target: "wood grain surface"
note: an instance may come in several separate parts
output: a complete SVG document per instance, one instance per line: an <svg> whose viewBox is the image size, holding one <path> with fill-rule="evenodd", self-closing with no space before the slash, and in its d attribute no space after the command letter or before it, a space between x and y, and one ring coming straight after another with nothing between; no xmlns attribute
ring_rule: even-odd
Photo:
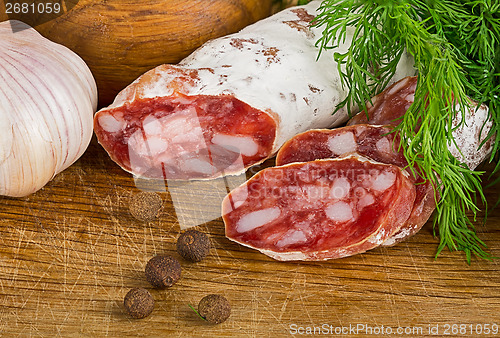
<svg viewBox="0 0 500 338"><path fill-rule="evenodd" d="M413 238L392 248L381 248L357 256L325 262L277 262L253 250L238 245L224 238L223 224L219 217L195 228L208 233L213 246L209 257L199 263L190 263L181 259L175 250L175 242L181 231L177 213L190 213L189 208L174 208L171 191L158 192L164 201L164 207L158 219L148 223L139 222L129 214L129 199L146 186L117 167L94 139L87 152L77 163L59 175L41 191L29 197L18 199L2 197L0 207L0 331L5 336L174 336L243 336L247 337L294 336L299 328L330 327L335 328L366 325L366 330L357 331L357 336L371 336L367 330L407 328L422 329L402 336L430 336L428 330L438 325L439 333L444 335L447 324L472 324L474 330L485 324L500 324L500 273L498 261L488 262L475 259L469 267L462 254L445 252L434 261L437 243L429 223ZM150 287L144 277L144 267L149 258L157 254L170 254L180 259L183 269L181 280L169 290L157 290ZM232 304L232 314L229 320L219 325L210 325L202 321L187 305L196 305L201 298L210 293L223 294ZM147 287L156 299L155 311L147 318L140 320L131 319L123 310L123 297L132 287ZM500 256L500 210L492 210L486 226L478 225L479 236L487 243L493 255ZM192 211L212 212L217 193L200 188L190 198ZM496 199L498 189L486 189L491 203ZM155 183L154 188L161 191L164 185ZM345 332L347 336L356 336L353 331ZM454 336L480 336L468 333Z"/></svg>
<svg viewBox="0 0 500 338"><path fill-rule="evenodd" d="M306 336L308 328L319 333L342 336L386 336L389 328L395 336L498 336L491 332L491 324L500 325L500 270L498 260L490 262L474 259L468 266L462 254L446 252L434 259L438 241L432 234L432 226L429 222L415 237L392 248L380 248L357 256L325 262L277 262L257 252L225 239L222 220L218 217L220 199L225 195L225 182L167 185L158 182L136 181L112 162L94 139L82 158L34 195L19 199L0 197L0 335L5 336L76 336L257 337ZM169 290L156 290L149 286L144 276L145 263L155 254L169 254L179 259L183 268L181 280ZM210 235L212 246L211 254L202 262L190 263L181 259L175 251L175 242L184 227L202 223L195 228ZM232 306L232 314L228 321L218 325L210 325L202 321L187 305L196 305L201 298L211 292L227 296ZM136 193L146 189L156 189L165 202L159 218L147 224L130 216L129 201ZM148 287L157 302L150 317L140 320L131 319L123 310L123 297L133 287ZM500 256L500 209L491 210L486 224L477 223L477 231L495 256ZM485 194L492 205L498 197L498 188L488 188ZM238 183L241 177L229 182L230 186Z"/></svg>

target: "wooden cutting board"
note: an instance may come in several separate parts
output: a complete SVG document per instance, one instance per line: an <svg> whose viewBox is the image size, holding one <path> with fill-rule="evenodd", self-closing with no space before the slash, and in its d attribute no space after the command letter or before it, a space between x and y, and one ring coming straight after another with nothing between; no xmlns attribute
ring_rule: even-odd
<svg viewBox="0 0 500 338"><path fill-rule="evenodd" d="M238 245L226 239L220 217L196 227L209 235L213 246L210 256L200 263L190 263L181 259L175 251L175 242L181 231L180 226L212 212L221 192L211 187L185 188L193 193L183 202L179 197L182 187L173 187L174 194L162 184L154 184L165 203L159 219L148 223L137 221L129 214L129 200L144 184L123 171L111 161L94 139L87 152L78 162L58 176L42 190L26 198L0 198L0 332L5 336L119 336L139 335L156 336L240 336L251 337L292 335L316 328L316 333L342 333L363 336L402 329L410 336L428 336L433 333L478 336L500 324L500 270L498 261L488 262L475 259L467 266L463 254L444 252L435 260L437 241L432 235L432 226L429 222L417 235L393 248L381 248L357 256L326 262L277 262L255 251ZM147 260L157 254L170 254L180 259L183 269L181 280L169 290L154 290L147 284L143 272ZM232 304L232 314L229 320L219 325L210 325L200 319L189 307L209 293L223 294ZM156 300L155 311L147 319L133 320L125 313L122 305L124 295L133 287L148 287ZM479 235L491 249L493 255L500 256L500 210L492 210L485 226L477 225ZM498 188L486 189L490 204L496 200Z"/></svg>

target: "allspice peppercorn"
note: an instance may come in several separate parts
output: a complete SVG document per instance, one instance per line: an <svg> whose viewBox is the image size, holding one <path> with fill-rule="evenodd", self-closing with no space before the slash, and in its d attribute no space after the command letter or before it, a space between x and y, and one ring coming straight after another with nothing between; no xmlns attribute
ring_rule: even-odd
<svg viewBox="0 0 500 338"><path fill-rule="evenodd" d="M148 261L146 265L145 272L146 278L150 284L157 288L163 288L170 287L178 281L181 275L181 266L178 260L170 256L159 255L152 258Z"/></svg>
<svg viewBox="0 0 500 338"><path fill-rule="evenodd" d="M229 303L227 299L220 295L214 294L210 294L201 299L198 305L198 314L210 323L217 324L221 323L227 320L231 313L231 308Z"/></svg>
<svg viewBox="0 0 500 338"><path fill-rule="evenodd" d="M154 306L154 299L148 290L141 288L134 288L129 291L124 298L124 306L128 314L134 318L138 319L147 317L153 310Z"/></svg>
<svg viewBox="0 0 500 338"><path fill-rule="evenodd" d="M177 251L184 259L195 262L198 262L204 259L208 254L210 250L210 240L206 234L195 230L189 230L180 235L177 241L176 248L177 246Z"/></svg>
<svg viewBox="0 0 500 338"><path fill-rule="evenodd" d="M138 220L147 222L152 220L158 217L161 209L163 205L163 201L161 197L156 193L152 192L141 192L131 197L129 204L129 209L132 216Z"/></svg>

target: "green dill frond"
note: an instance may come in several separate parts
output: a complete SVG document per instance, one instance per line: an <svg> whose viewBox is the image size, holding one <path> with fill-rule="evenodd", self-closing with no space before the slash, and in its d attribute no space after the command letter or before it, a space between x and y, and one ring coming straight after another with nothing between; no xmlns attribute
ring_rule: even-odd
<svg viewBox="0 0 500 338"><path fill-rule="evenodd" d="M322 51L338 47L340 43L345 41L349 27L354 27L353 38L358 43L353 43L346 54L335 53L334 58L338 65L338 69L341 76L342 85L348 88L348 95L345 100L340 103L339 108L346 106L350 115L352 107L356 105L362 110L366 110L366 104L388 84L405 49L404 40L397 39L386 33L394 30L393 21L390 16L394 14L387 6L378 5L376 1L353 1L347 0L341 1L331 0L323 2L320 8L320 13L314 21L314 26L325 26L322 37L316 42ZM409 8L403 4L392 8L397 12L405 11ZM342 18L339 20L332 20L332 18Z"/></svg>
<svg viewBox="0 0 500 338"><path fill-rule="evenodd" d="M349 109L355 105L366 111L366 103L383 89L395 73L397 64L405 50L413 56L419 77L414 102L395 131L400 133L403 143L408 145L404 152L410 166L415 166L435 185L439 198L434 223L435 232L440 238L438 254L446 247L465 252L468 263L473 255L487 259L492 258L485 250L485 245L477 236L472 222L476 220L479 202L486 203L481 184L481 172L470 170L451 154L448 147L454 144L453 130L463 126L464 120L455 118L470 107L470 98L489 105L491 118L495 124L488 136L500 135L500 85L499 81L500 65L500 5L491 0L461 1L427 1L421 0L399 1L324 0L320 7L320 13L314 22L315 26L323 26L324 32L317 44L324 51L338 46L346 37L348 29L353 29L353 39L347 53L337 53L333 56L338 63L342 83L348 90L348 96L338 107L345 106ZM496 156L500 141L498 137L494 143L492 159ZM472 214L472 221L467 216L468 212Z"/></svg>

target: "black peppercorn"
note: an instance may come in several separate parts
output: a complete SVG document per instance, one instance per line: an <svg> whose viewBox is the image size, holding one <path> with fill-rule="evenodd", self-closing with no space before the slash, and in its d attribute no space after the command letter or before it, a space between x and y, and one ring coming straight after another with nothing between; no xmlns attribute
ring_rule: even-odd
<svg viewBox="0 0 500 338"><path fill-rule="evenodd" d="M198 262L204 259L208 254L210 250L210 241L207 235L201 232L194 230L189 230L180 235L177 241L177 251L184 259L195 262Z"/></svg>
<svg viewBox="0 0 500 338"><path fill-rule="evenodd" d="M158 216L163 205L163 201L161 197L157 194L153 192L141 192L131 197L129 204L129 209L132 216L138 220L147 222L154 220Z"/></svg>
<svg viewBox="0 0 500 338"><path fill-rule="evenodd" d="M138 319L147 317L153 310L154 306L154 299L148 290L141 288L134 288L129 291L124 298L124 306L128 314L134 318Z"/></svg>
<svg viewBox="0 0 500 338"><path fill-rule="evenodd" d="M165 256L159 255L150 259L146 265L145 272L146 278L150 284L157 288L163 288L170 287L178 281L181 275L181 266L178 260L170 256Z"/></svg>
<svg viewBox="0 0 500 338"><path fill-rule="evenodd" d="M210 323L217 324L221 323L228 319L231 313L231 308L229 303L227 299L220 295L214 294L210 294L201 299L198 305L198 314Z"/></svg>

